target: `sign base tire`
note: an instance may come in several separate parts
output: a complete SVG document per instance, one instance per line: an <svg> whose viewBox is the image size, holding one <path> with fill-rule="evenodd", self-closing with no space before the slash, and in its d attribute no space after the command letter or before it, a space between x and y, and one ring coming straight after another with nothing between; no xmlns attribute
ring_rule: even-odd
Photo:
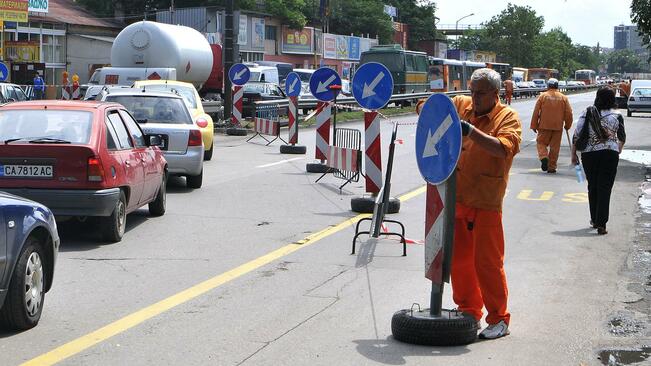
<svg viewBox="0 0 651 366"><path fill-rule="evenodd" d="M477 338L478 325L475 319L471 316L460 313L460 312L442 309L440 317L431 316L428 308L421 311L413 311L409 309L403 309L393 314L391 325L393 337L397 340L406 343L433 346L456 346L469 344L474 342Z"/></svg>
<svg viewBox="0 0 651 366"><path fill-rule="evenodd" d="M358 213L373 213L375 206L375 198L371 196L365 196L363 197L355 197L351 199L351 211ZM392 197L389 201L387 208L387 214L399 213L400 209L400 200Z"/></svg>
<svg viewBox="0 0 651 366"><path fill-rule="evenodd" d="M306 166L306 171L309 173L318 173L322 174L330 171L330 169L326 164L318 163L307 163Z"/></svg>
<svg viewBox="0 0 651 366"><path fill-rule="evenodd" d="M247 134L247 130L243 128L231 127L233 128L227 128L226 130L226 134L230 136L246 136Z"/></svg>
<svg viewBox="0 0 651 366"><path fill-rule="evenodd" d="M281 145L280 148L280 153L283 154L306 154L306 146L298 145Z"/></svg>

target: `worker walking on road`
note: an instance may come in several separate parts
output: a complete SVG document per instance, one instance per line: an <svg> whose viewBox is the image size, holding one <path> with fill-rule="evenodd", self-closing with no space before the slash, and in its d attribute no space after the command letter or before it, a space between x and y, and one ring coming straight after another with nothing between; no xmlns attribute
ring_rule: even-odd
<svg viewBox="0 0 651 366"><path fill-rule="evenodd" d="M505 95L505 103L510 106L512 98L514 89L514 83L511 79L510 76L508 79L504 81Z"/></svg>
<svg viewBox="0 0 651 366"><path fill-rule="evenodd" d="M533 113L530 127L537 135L537 145L538 157L541 163L541 170L550 173L556 173L558 159L563 132L563 128L568 131L571 127L573 122L573 114L571 106L567 97L558 91L558 80L551 77L548 81L548 90L540 95L536 103Z"/></svg>
<svg viewBox="0 0 651 366"><path fill-rule="evenodd" d="M484 67L473 72L470 85L471 96L456 96L453 101L462 123L463 146L457 168L454 246L451 267L451 281L454 300L460 311L473 317L479 322L483 317L482 309L486 308L488 326L479 334L479 338L490 339L499 338L509 334L510 314L507 309L508 290L504 268L504 234L502 224L502 206L513 158L518 153L521 140L521 123L516 111L500 102L499 95L501 82L499 73Z"/></svg>

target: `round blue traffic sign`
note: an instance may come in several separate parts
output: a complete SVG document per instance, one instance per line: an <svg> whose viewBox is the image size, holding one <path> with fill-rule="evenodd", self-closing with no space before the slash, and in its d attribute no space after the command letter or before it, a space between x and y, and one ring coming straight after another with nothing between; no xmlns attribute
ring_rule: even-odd
<svg viewBox="0 0 651 366"><path fill-rule="evenodd" d="M9 76L9 71L7 65L2 62L0 62L0 81L6 81Z"/></svg>
<svg viewBox="0 0 651 366"><path fill-rule="evenodd" d="M375 62L371 62L362 65L356 72L353 78L353 95L359 104L364 108L374 110L383 108L389 101L392 95L393 87L393 79L389 70L382 64Z"/></svg>
<svg viewBox="0 0 651 366"><path fill-rule="evenodd" d="M450 98L443 94L432 94L424 104L418 119L415 150L418 168L424 180L431 184L440 184L447 180L456 167L461 151L462 140L461 125L457 112Z"/></svg>
<svg viewBox="0 0 651 366"><path fill-rule="evenodd" d="M326 102L334 100L340 90L342 82L340 77L336 71L327 67L321 67L312 74L309 85L311 93L317 99ZM337 86L340 88L332 88L332 86Z"/></svg>
<svg viewBox="0 0 651 366"><path fill-rule="evenodd" d="M300 95L302 85L300 77L296 72L290 72L287 77L285 81L285 92L288 97L295 97Z"/></svg>
<svg viewBox="0 0 651 366"><path fill-rule="evenodd" d="M245 65L241 63L233 64L230 69L228 74L229 78L233 84L240 86L246 84L249 80L250 76L250 72L249 68Z"/></svg>

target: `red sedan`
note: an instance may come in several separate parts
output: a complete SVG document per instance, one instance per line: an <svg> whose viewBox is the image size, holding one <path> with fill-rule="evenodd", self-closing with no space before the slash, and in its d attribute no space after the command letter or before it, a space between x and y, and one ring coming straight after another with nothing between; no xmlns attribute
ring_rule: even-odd
<svg viewBox="0 0 651 366"><path fill-rule="evenodd" d="M120 241L124 233L127 214L147 204L152 215L159 216L165 214L167 164L159 148L160 137L155 135L145 135L128 111L121 104L100 102L54 101L15 102L0 107L0 189L45 204L58 217L98 217L103 239L112 242Z"/></svg>

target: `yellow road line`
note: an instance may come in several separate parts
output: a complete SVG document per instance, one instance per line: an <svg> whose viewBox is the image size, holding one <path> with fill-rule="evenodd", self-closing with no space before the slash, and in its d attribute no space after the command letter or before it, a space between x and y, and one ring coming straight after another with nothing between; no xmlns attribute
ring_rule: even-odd
<svg viewBox="0 0 651 366"><path fill-rule="evenodd" d="M295 243L289 244L198 284L133 313L103 327L69 342L22 364L22 366L40 366L53 365L81 352L95 345L138 325L177 306L187 302L220 286L255 270L278 259L317 242L322 239L338 232L356 223L362 218L371 217L371 214L360 214L335 225L310 235ZM406 201L425 192L425 185L398 198L402 201Z"/></svg>

